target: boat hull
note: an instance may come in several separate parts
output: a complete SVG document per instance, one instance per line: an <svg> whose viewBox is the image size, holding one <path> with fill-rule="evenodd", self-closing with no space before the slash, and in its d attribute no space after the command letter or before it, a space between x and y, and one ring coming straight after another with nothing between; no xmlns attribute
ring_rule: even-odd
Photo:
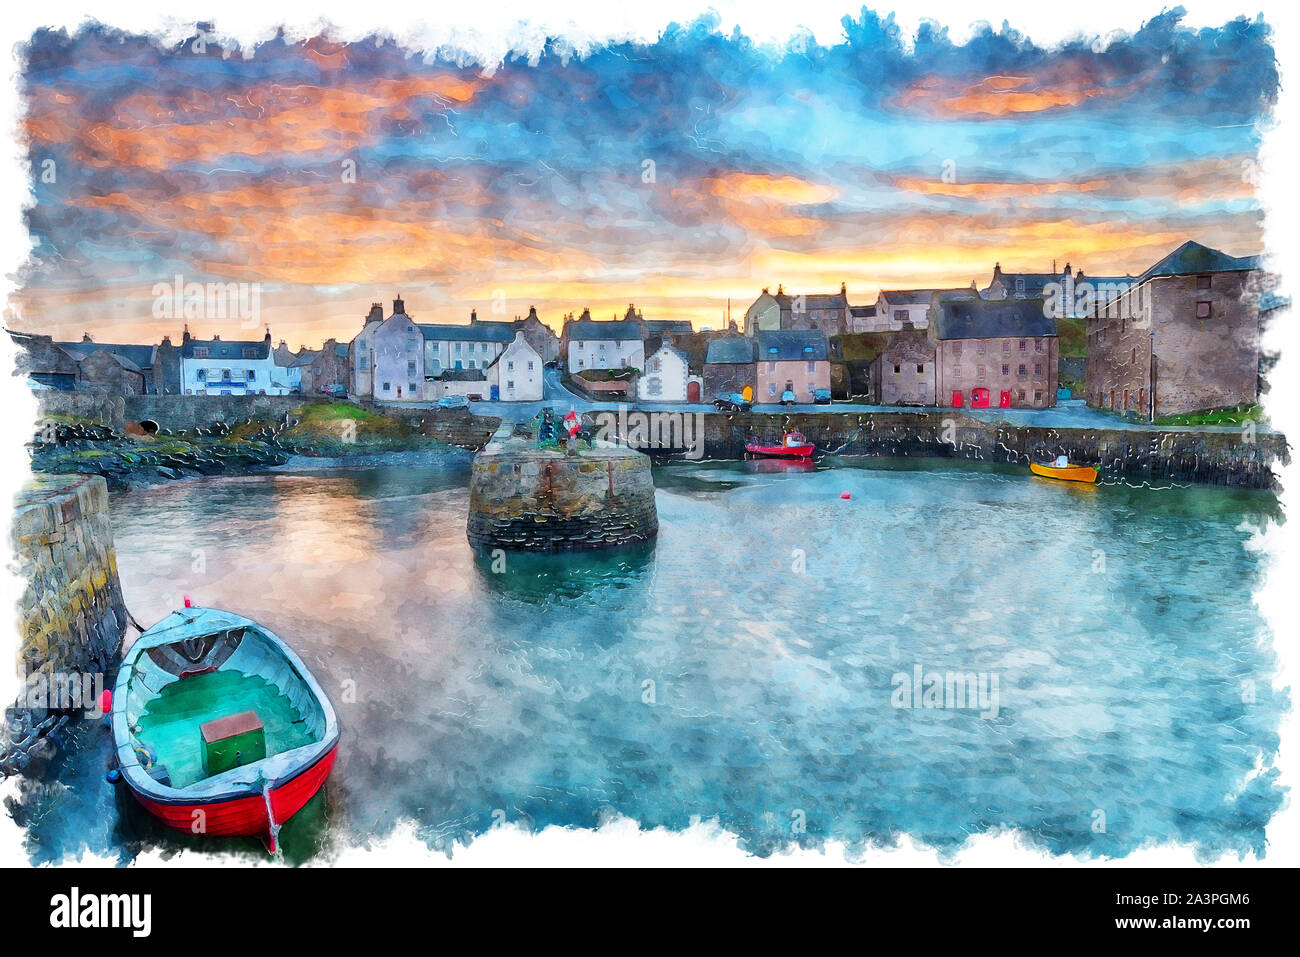
<svg viewBox="0 0 1300 957"><path fill-rule="evenodd" d="M208 801L180 800L173 802L162 802L146 796L132 786L131 791L141 805L164 824L177 830L214 836L268 837L273 830L267 814L267 799L260 793ZM277 826L283 824L299 811L323 786L335 762L338 748L337 744L313 764L273 787L269 793L270 806Z"/></svg>
<svg viewBox="0 0 1300 957"><path fill-rule="evenodd" d="M812 457L816 447L811 444L791 446L774 446L746 445L747 453L754 455L777 458L791 458L795 459Z"/></svg>
<svg viewBox="0 0 1300 957"><path fill-rule="evenodd" d="M1064 481L1071 481L1089 483L1095 483L1098 476L1097 468L1082 466L1068 466L1061 468L1031 462L1030 467L1031 472L1037 475Z"/></svg>

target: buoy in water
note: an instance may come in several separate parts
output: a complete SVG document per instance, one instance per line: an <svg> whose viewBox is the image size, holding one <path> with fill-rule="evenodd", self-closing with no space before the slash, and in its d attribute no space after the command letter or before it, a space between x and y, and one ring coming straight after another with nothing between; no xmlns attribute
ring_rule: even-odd
<svg viewBox="0 0 1300 957"><path fill-rule="evenodd" d="M846 500L851 499L851 494L848 490L841 492L841 499Z"/></svg>
<svg viewBox="0 0 1300 957"><path fill-rule="evenodd" d="M121 776L120 772L116 767L108 771L106 775L106 779L108 783L113 784L117 783Z"/></svg>

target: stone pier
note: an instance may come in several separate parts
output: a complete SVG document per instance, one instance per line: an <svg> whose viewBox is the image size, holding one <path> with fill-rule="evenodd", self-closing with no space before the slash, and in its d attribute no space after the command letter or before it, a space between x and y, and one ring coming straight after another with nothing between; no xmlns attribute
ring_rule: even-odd
<svg viewBox="0 0 1300 957"><path fill-rule="evenodd" d="M107 485L102 476L42 475L25 488L16 499L12 535L18 571L26 583L18 615L20 697L7 711L0 733L0 776L23 770L44 738L74 716L97 707L99 691L109 686L109 674L118 664L126 619L109 516Z"/></svg>
<svg viewBox="0 0 1300 957"><path fill-rule="evenodd" d="M650 458L634 449L602 443L570 453L560 449L538 448L531 439L515 437L502 430L472 461L467 537L476 548L539 552L563 552L606 548L652 541L657 535L658 525Z"/></svg>

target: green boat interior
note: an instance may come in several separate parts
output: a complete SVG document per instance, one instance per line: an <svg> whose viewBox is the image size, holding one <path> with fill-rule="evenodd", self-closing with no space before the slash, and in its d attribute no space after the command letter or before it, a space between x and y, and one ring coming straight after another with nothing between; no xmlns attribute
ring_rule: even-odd
<svg viewBox="0 0 1300 957"><path fill-rule="evenodd" d="M127 717L132 730L138 759L155 781L182 790L219 773L322 740L326 722L318 702L293 664L281 654L274 642L249 627L195 635L148 647L133 658L127 698Z"/></svg>

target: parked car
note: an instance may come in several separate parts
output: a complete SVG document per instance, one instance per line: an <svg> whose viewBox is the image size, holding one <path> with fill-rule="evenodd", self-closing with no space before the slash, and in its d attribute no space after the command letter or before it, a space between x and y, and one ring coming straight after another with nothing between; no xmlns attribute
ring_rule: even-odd
<svg viewBox="0 0 1300 957"><path fill-rule="evenodd" d="M831 394L829 389L817 389L814 393L814 404L831 404Z"/></svg>
<svg viewBox="0 0 1300 957"><path fill-rule="evenodd" d="M736 392L715 397L713 404L718 411L732 412L751 411L752 403L748 401L741 395Z"/></svg>
<svg viewBox="0 0 1300 957"><path fill-rule="evenodd" d="M326 395L337 398L345 398L347 395L347 388L341 384L335 383L331 383L320 387L319 391Z"/></svg>
<svg viewBox="0 0 1300 957"><path fill-rule="evenodd" d="M780 405L795 405L798 401L797 397L793 391L789 390L784 390L780 398Z"/></svg>
<svg viewBox="0 0 1300 957"><path fill-rule="evenodd" d="M438 400L436 407L440 409L468 409L470 404L468 398L462 395L448 395Z"/></svg>

